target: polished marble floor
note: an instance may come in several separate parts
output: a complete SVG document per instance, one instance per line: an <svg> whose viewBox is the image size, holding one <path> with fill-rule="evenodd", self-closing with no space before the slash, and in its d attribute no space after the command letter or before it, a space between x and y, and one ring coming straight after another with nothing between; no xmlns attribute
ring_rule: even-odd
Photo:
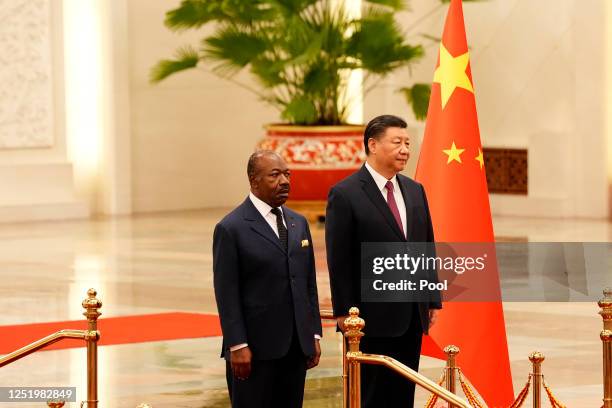
<svg viewBox="0 0 612 408"><path fill-rule="evenodd" d="M216 313L212 287L211 256L212 232L215 224L227 210L215 210L156 214L85 221L9 224L0 225L0 269L4 284L0 286L0 325L82 319L80 302L89 287L96 287L104 304L102 310L104 317L178 311ZM134 407L141 402L148 402L154 407L228 407L224 378L224 362L218 358L220 338L205 338L106 346L100 348L100 405L105 408ZM545 354L544 372L546 379L562 402L569 407L599 407L602 396L602 363L599 336L601 320L595 303L508 302L504 304L515 392L525 384L529 370L528 353L537 349ZM85 361L83 349L71 349L36 353L0 370L0 386L42 386L65 385L76 386L79 400L85 398ZM506 240L611 242L612 223L593 220L562 220L515 218L495 218L494 223L496 235ZM324 332L323 356L320 366L308 373L304 407L340 407L340 340L330 327ZM320 299L323 304L329 304L329 283L326 270L322 227L313 226L317 262ZM423 357L420 372L433 379L438 379L443 362ZM425 391L417 394L419 405L428 398Z"/></svg>

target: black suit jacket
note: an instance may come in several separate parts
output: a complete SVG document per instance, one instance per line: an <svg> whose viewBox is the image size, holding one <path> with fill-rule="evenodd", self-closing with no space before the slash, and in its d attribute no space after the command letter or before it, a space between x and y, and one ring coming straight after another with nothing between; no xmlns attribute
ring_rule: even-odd
<svg viewBox="0 0 612 408"><path fill-rule="evenodd" d="M304 217L286 207L282 207L288 231L288 252L283 248L278 237L253 204L249 198L220 221L215 228L213 242L213 265L215 293L223 334L222 356L228 356L227 349L232 346L247 342L255 359L263 360L280 358L288 353L295 325L303 353L307 355L314 355L314 334L322 334L318 302L313 248L308 223Z"/></svg>
<svg viewBox="0 0 612 408"><path fill-rule="evenodd" d="M347 315L350 306L359 306L360 314L366 321L366 333L372 337L397 337L403 335L407 330L413 317L414 303L383 303L361 302L360 281L361 276L360 255L362 242L405 242L406 239L396 222L385 200L368 170L363 165L360 170L336 184L329 192L326 216L326 238L327 256L334 313L337 316ZM414 242L434 242L433 229L425 192L421 184L398 173L397 178L406 207L407 241ZM417 303L423 330L426 334L429 326L429 308L441 308L441 303L437 301L429 303Z"/></svg>

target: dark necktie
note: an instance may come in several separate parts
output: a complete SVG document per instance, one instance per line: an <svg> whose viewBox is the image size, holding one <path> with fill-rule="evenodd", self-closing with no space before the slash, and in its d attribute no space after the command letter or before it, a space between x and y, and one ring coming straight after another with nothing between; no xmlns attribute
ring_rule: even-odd
<svg viewBox="0 0 612 408"><path fill-rule="evenodd" d="M387 190L387 202L390 209L392 213L403 236L405 237L405 234L401 219L399 210L393 194L394 190L394 186L391 181L387 181L385 186Z"/></svg>
<svg viewBox="0 0 612 408"><path fill-rule="evenodd" d="M278 231L279 239L283 248L287 251L288 241L288 235L287 230L283 222L282 213L279 208L274 208L270 211L276 216L277 227Z"/></svg>

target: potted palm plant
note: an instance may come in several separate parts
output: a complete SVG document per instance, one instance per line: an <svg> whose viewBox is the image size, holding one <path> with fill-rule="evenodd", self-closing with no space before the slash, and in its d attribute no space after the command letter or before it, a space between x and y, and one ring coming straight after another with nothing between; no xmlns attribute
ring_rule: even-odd
<svg viewBox="0 0 612 408"><path fill-rule="evenodd" d="M292 200L325 200L329 187L359 167L363 161L362 125L346 123L353 101L346 89L350 73L359 69L363 76L362 89L366 95L382 79L393 71L417 61L424 53L422 45L409 43L395 20L395 13L403 9L403 0L363 0L357 17L352 16L346 6L351 0L183 0L178 7L167 12L164 24L172 30L198 29L208 24L215 24L215 31L203 39L199 47L184 47L178 50L175 58L160 61L151 69L151 81L155 83L181 71L193 68L200 64L209 64L213 73L229 80L241 70L248 70L257 81L259 88L254 90L262 101L276 107L285 123L266 126L266 136L258 146L275 150L284 157L292 169L293 185ZM418 119L425 117L429 96L429 86L420 84L404 89Z"/></svg>

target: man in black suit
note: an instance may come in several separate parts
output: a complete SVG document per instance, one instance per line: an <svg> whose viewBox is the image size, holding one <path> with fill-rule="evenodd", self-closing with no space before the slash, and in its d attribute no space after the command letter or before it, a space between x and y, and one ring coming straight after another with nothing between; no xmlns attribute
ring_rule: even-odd
<svg viewBox="0 0 612 408"><path fill-rule="evenodd" d="M360 302L360 255L362 242L434 242L431 218L424 189L422 185L399 173L405 168L409 155L409 140L405 121L393 115L384 115L375 118L369 122L364 131L364 144L367 160L360 170L336 184L329 192L326 216L326 235L327 257L334 312L341 330L350 306L358 306L366 323L365 334L361 343L361 350L367 353L388 355L418 371L422 336L436 319L437 309L442 308L439 301L420 303L379 303ZM385 367L362 364L362 404L363 408L413 407L414 393L414 384Z"/></svg>
<svg viewBox="0 0 612 408"><path fill-rule="evenodd" d="M282 158L272 151L258 151L250 157L247 168L251 191L245 201L216 224L213 241L213 265L215 294L223 333L222 357L226 359L226 375L232 408L298 408L302 406L306 370L319 364L320 351L319 341L322 331L319 311L312 240L307 221L304 217L284 206L290 190L290 172Z"/></svg>

